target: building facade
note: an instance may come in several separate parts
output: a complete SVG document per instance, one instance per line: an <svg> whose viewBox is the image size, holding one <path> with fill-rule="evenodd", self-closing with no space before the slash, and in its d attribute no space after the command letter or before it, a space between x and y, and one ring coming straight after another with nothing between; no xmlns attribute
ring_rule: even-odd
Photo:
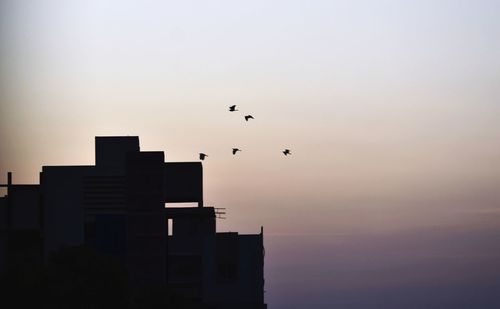
<svg viewBox="0 0 500 309"><path fill-rule="evenodd" d="M39 185L13 184L10 172L7 183L1 185L7 188L7 195L0 198L0 271L4 272L15 263L25 260L47 261L49 257L63 247L84 246L102 254L116 257L127 269L129 285L133 287L163 287L171 293L200 304L207 308L266 308L264 301L264 252L262 227L259 234L216 233L216 208L203 205L203 174L201 162L165 162L164 152L140 152L139 137L95 137L95 166L43 166ZM169 207L169 203L185 203L196 203L196 207Z"/></svg>

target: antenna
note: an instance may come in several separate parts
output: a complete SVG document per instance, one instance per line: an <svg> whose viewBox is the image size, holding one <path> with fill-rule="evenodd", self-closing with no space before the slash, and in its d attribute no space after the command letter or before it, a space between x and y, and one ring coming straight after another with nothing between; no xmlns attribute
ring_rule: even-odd
<svg viewBox="0 0 500 309"><path fill-rule="evenodd" d="M214 207L215 211L216 218L219 219L225 219L227 218L223 216L226 214L226 208L220 208Z"/></svg>

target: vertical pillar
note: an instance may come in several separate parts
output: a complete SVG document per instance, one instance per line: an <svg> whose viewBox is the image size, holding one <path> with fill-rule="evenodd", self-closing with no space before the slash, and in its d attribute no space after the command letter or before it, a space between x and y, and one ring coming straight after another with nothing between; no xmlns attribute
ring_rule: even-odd
<svg viewBox="0 0 500 309"><path fill-rule="evenodd" d="M11 227L12 220L11 215L12 211L11 210L11 198L10 191L12 184L12 172L8 172L7 175L7 201L6 199L7 207L7 230L10 231Z"/></svg>

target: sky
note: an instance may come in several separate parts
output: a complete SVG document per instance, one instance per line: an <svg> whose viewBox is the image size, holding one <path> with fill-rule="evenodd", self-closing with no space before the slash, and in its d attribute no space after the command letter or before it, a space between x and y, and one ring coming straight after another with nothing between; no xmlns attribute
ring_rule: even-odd
<svg viewBox="0 0 500 309"><path fill-rule="evenodd" d="M5 182L7 170L13 172L14 183L37 183L42 165L94 164L94 135L139 135L142 150L165 150L166 161L196 161L199 151L210 155L204 163L205 204L226 209L227 219L218 221L218 230L257 234L264 225L266 256L265 263L266 301L271 308L500 308L500 56L500 1L128 1L0 0L0 181ZM237 104L239 112L229 114L227 106ZM235 157L230 154L233 146L244 150ZM292 150L290 158L282 155L284 147ZM244 122L245 114L253 114L254 121Z"/></svg>

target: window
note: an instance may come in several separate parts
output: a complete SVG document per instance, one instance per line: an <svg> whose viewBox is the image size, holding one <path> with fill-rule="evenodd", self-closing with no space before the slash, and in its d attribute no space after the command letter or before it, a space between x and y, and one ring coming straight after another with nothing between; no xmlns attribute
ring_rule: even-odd
<svg viewBox="0 0 500 309"><path fill-rule="evenodd" d="M168 236L173 236L173 219L169 218L171 219L168 219L167 225L168 227Z"/></svg>

